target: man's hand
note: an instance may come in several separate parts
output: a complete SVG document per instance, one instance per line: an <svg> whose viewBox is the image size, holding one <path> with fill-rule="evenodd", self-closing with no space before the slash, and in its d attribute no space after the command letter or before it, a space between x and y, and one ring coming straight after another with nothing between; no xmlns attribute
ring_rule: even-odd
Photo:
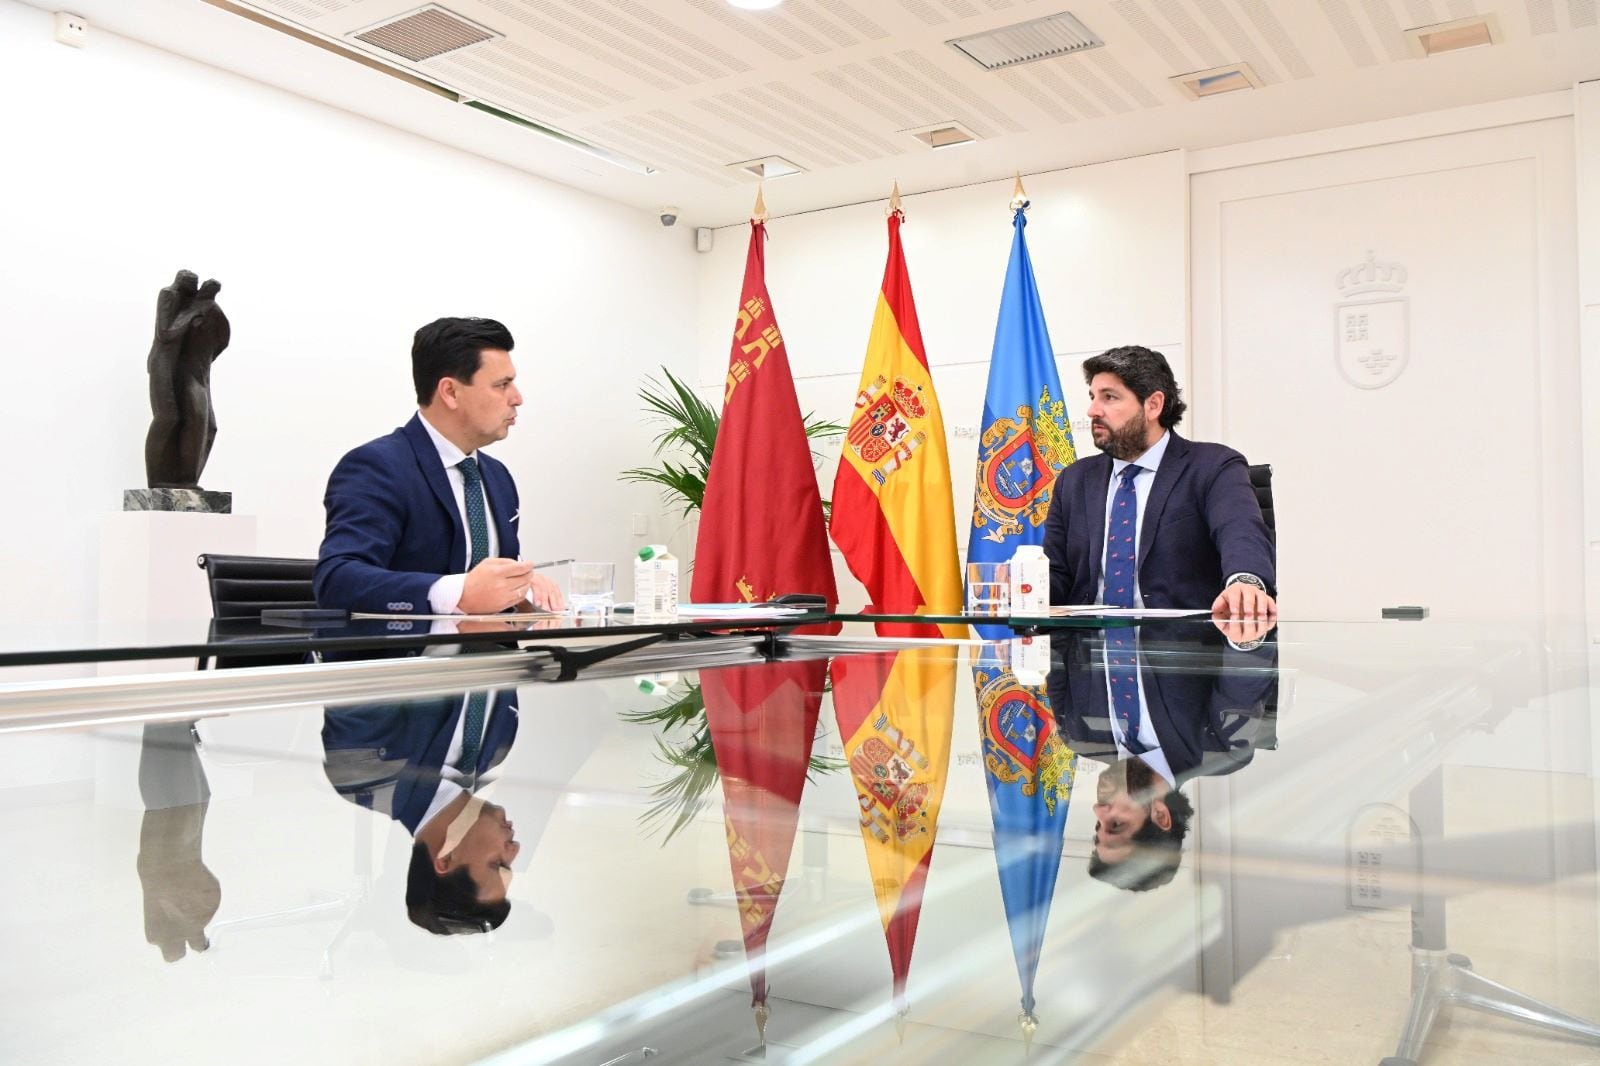
<svg viewBox="0 0 1600 1066"><path fill-rule="evenodd" d="M1277 625L1275 618L1262 616L1254 619L1217 617L1213 620L1216 627L1235 648L1242 650L1250 650L1257 646Z"/></svg>
<svg viewBox="0 0 1600 1066"><path fill-rule="evenodd" d="M536 610L555 613L563 611L567 607L560 587L553 579L533 571L528 592L528 599Z"/></svg>
<svg viewBox="0 0 1600 1066"><path fill-rule="evenodd" d="M458 607L463 614L493 614L514 606L525 598L534 575L530 564L510 559L493 557L485 559L467 573Z"/></svg>
<svg viewBox="0 0 1600 1066"><path fill-rule="evenodd" d="M1225 588L1212 605L1213 618L1254 619L1270 619L1278 616L1275 600L1262 589L1243 581L1236 581Z"/></svg>

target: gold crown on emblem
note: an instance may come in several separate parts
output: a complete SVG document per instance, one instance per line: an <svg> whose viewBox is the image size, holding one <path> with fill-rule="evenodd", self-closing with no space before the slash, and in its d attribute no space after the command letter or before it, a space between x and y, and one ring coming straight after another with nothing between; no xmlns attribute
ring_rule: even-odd
<svg viewBox="0 0 1600 1066"><path fill-rule="evenodd" d="M1407 270L1402 264L1377 261L1373 252L1369 250L1365 262L1341 271L1336 278L1336 286L1341 294L1350 296L1376 292L1400 292L1408 279Z"/></svg>

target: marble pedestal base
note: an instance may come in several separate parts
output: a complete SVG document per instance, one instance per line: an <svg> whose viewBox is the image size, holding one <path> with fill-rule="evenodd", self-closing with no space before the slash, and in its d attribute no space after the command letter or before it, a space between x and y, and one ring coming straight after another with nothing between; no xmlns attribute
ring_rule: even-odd
<svg viewBox="0 0 1600 1066"><path fill-rule="evenodd" d="M123 512L174 512L220 514L232 514L232 493L182 488L141 488L123 490Z"/></svg>

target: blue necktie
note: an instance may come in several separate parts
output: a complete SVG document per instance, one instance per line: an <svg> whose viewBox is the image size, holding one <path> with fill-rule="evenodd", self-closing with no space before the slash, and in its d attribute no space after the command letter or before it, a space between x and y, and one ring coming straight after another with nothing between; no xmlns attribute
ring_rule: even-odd
<svg viewBox="0 0 1600 1066"><path fill-rule="evenodd" d="M487 710L487 691L479 689L469 693L463 730L462 751L457 770L465 774L475 777L478 771L478 761L480 756Z"/></svg>
<svg viewBox="0 0 1600 1066"><path fill-rule="evenodd" d="M1124 746L1130 753L1141 754L1149 750L1138 737L1142 720L1138 675L1137 626L1106 630L1106 653L1111 711L1121 728Z"/></svg>
<svg viewBox="0 0 1600 1066"><path fill-rule="evenodd" d="M1122 470L1106 530L1107 544L1104 581L1106 605L1133 608L1137 558L1138 506L1135 479L1143 468L1130 464ZM1138 683L1137 628L1108 629L1106 634L1109 693L1112 714L1120 725L1126 750L1138 755L1148 749L1139 741L1141 714Z"/></svg>
<svg viewBox="0 0 1600 1066"><path fill-rule="evenodd" d="M1138 502L1134 481L1143 468L1130 464L1120 474L1121 481L1115 493L1106 530L1107 543L1104 580L1104 601L1108 606L1133 607L1137 560Z"/></svg>
<svg viewBox="0 0 1600 1066"><path fill-rule="evenodd" d="M489 550L486 506L480 468L475 457L468 456L457 465L464 478L464 504L471 545L470 569L486 559ZM468 694L463 731L463 745L459 771L476 776L487 710L487 691L475 690Z"/></svg>
<svg viewBox="0 0 1600 1066"><path fill-rule="evenodd" d="M468 569L475 567L487 557L489 549L486 505L481 474L477 460L469 455L457 465L464 478L464 503L471 547L471 556Z"/></svg>

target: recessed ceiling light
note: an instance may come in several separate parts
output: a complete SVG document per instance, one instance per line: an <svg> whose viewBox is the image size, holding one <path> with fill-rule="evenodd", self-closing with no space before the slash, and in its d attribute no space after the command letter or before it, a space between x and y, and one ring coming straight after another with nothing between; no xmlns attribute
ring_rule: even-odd
<svg viewBox="0 0 1600 1066"><path fill-rule="evenodd" d="M784 0L728 0L731 6L745 10L764 10L774 8L780 5Z"/></svg>
<svg viewBox="0 0 1600 1066"><path fill-rule="evenodd" d="M1444 52L1500 43L1503 39L1494 14L1467 17L1447 22L1409 29L1405 31L1412 54L1416 57L1423 58Z"/></svg>
<svg viewBox="0 0 1600 1066"><path fill-rule="evenodd" d="M727 168L748 177L764 180L787 176L804 172L803 168L779 156L770 156L727 165Z"/></svg>
<svg viewBox="0 0 1600 1066"><path fill-rule="evenodd" d="M1247 63L1237 63L1176 76L1169 79L1191 98L1198 99L1230 92L1261 87L1261 83Z"/></svg>

